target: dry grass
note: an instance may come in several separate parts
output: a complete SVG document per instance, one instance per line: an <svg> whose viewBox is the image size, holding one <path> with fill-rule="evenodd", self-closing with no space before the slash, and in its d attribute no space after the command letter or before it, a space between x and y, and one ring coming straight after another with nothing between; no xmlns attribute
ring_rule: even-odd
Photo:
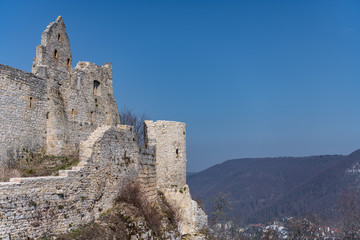
<svg viewBox="0 0 360 240"><path fill-rule="evenodd" d="M139 234L142 230L138 228L135 224L138 221L142 222L145 220L147 227L149 227L156 235L155 239L163 239L161 236L161 217L156 208L150 203L146 199L138 182L134 180L125 179L118 193L115 204L112 209L102 215L95 223L91 223L72 231L71 233L56 237L59 240L83 240L92 239L96 240L111 239L132 239L131 236Z"/></svg>
<svg viewBox="0 0 360 240"><path fill-rule="evenodd" d="M139 182L135 180L126 179L123 184L119 191L118 197L116 198L116 202L125 202L134 206L140 210L143 214L146 221L155 232L156 232L159 237L161 233L161 216L159 212L154 205L147 200L146 197L142 191Z"/></svg>
<svg viewBox="0 0 360 240"><path fill-rule="evenodd" d="M178 213L177 209L174 208L166 199L163 193L164 192L158 191L157 193L161 202L161 208L163 212L163 213L166 217L171 225L172 225L176 228L177 227L177 223L180 219L180 218L177 213Z"/></svg>
<svg viewBox="0 0 360 240"><path fill-rule="evenodd" d="M59 170L69 169L73 166L77 165L80 159L76 156L67 156L69 157L60 156L34 155L33 158L29 159L27 164L21 162L14 164L10 164L0 169L0 182L7 182L10 178L23 177L53 176L58 174Z"/></svg>
<svg viewBox="0 0 360 240"><path fill-rule="evenodd" d="M166 233L177 232L176 215L170 205L166 200L163 194L159 192L160 201L155 205L147 200L145 195L142 190L141 186L136 180L130 179L125 179L120 189L113 208L101 214L100 218L95 222L86 225L73 230L69 233L61 236L57 236L57 240L84 240L91 239L95 240L114 239L122 239L120 240L132 239L136 236L141 238L142 234L149 233L149 229L151 229L151 236L145 239L167 239L165 232ZM135 224L141 222L147 224L142 228Z"/></svg>
<svg viewBox="0 0 360 240"><path fill-rule="evenodd" d="M8 182L10 179L11 178L21 177L21 171L17 170L19 169L7 167L2 167L4 168L0 168L0 182Z"/></svg>

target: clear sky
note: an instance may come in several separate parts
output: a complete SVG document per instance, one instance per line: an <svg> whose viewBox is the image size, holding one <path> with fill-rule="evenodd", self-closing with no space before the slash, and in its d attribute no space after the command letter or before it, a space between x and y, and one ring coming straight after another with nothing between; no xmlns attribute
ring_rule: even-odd
<svg viewBox="0 0 360 240"><path fill-rule="evenodd" d="M323 154L348 154L360 146L360 1L275 0L227 1L194 0L138 1L89 1L42 1L0 0L0 63L30 72L36 45L40 44L41 34L49 23L61 15L65 22L70 40L74 66L76 62L86 60L100 65L113 61L114 95L120 109L125 106L133 108L139 113L146 112L151 119L181 121L187 123L188 171L198 171L225 160L244 157L299 156Z"/></svg>

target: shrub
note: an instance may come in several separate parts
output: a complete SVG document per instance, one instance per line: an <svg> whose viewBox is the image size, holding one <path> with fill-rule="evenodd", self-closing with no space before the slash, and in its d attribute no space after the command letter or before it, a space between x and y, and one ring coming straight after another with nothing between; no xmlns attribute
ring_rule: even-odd
<svg viewBox="0 0 360 240"><path fill-rule="evenodd" d="M125 107L119 111L120 119L120 123L125 125L129 125L133 127L133 129L131 127L131 131L133 130L136 136L138 140L138 145L141 146L144 144L144 124L143 126L144 120L148 118L144 112L142 115L137 115L133 110L127 107Z"/></svg>
<svg viewBox="0 0 360 240"><path fill-rule="evenodd" d="M146 221L149 225L156 233L159 237L161 233L161 217L158 211L154 205L147 200L144 194L138 181L130 179L124 179L124 183L120 189L117 197L115 202L125 202L134 206L140 210L143 214Z"/></svg>
<svg viewBox="0 0 360 240"><path fill-rule="evenodd" d="M171 224L176 225L176 224L180 219L178 218L180 218L177 213L178 211L171 205L170 204L166 199L163 193L164 192L158 191L158 195L160 200L161 200L163 213L164 213L167 218Z"/></svg>

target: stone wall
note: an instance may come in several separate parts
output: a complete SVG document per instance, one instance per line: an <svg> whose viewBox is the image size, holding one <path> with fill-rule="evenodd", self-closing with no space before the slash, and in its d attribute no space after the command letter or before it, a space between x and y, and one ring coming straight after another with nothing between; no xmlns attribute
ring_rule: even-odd
<svg viewBox="0 0 360 240"><path fill-rule="evenodd" d="M154 122L146 119L145 124L145 131L146 135L145 140L145 145L148 147L156 147L156 175L158 188L162 189L173 188L173 187L177 188L186 184L186 125L185 123L169 121L158 121Z"/></svg>
<svg viewBox="0 0 360 240"><path fill-rule="evenodd" d="M124 178L137 178L142 158L133 133L130 126L120 126L116 127L104 126L99 128L90 135L87 141L82 142L80 148L80 164L72 170L61 170L58 177L14 178L6 183L0 183L0 238L8 239L10 234L13 239L24 239L28 237L37 239L45 233L60 233L67 232L72 228L91 221L97 218L105 211L111 207ZM150 165L155 160L147 155L147 160Z"/></svg>
<svg viewBox="0 0 360 240"><path fill-rule="evenodd" d="M120 124L120 120L116 103L113 96L112 79L112 65L108 63L102 66L87 62L79 62L68 77L63 80L61 85L55 84L48 92L50 104L49 110L48 130L47 153L53 155L60 155L66 153L70 154L77 151L79 142L85 140L89 135L93 131L99 126L104 125L116 125ZM95 82L98 84L95 89Z"/></svg>
<svg viewBox="0 0 360 240"><path fill-rule="evenodd" d="M156 166L155 151L155 147L150 147L146 148L144 147L140 147L140 156L139 173L138 178L149 201L152 201L156 199L157 193L156 195L157 190L156 185Z"/></svg>
<svg viewBox="0 0 360 240"><path fill-rule="evenodd" d="M1 125L0 132L0 166L10 163L14 163L16 159L22 158L30 152L44 152L46 144L46 111L47 107L46 86L46 81L42 79L38 78L33 75L11 67L5 66L0 64L0 121Z"/></svg>

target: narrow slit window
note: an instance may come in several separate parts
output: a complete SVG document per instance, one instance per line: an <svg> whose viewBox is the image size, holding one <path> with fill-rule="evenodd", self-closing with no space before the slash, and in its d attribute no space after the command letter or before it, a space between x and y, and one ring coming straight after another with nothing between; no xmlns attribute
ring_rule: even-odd
<svg viewBox="0 0 360 240"><path fill-rule="evenodd" d="M54 58L57 59L58 59L58 52L55 48L54 54Z"/></svg>
<svg viewBox="0 0 360 240"><path fill-rule="evenodd" d="M32 106L32 102L33 98L31 97L30 96L29 103L29 107L31 110Z"/></svg>
<svg viewBox="0 0 360 240"><path fill-rule="evenodd" d="M179 156L179 149L176 149L176 158L180 157Z"/></svg>
<svg viewBox="0 0 360 240"><path fill-rule="evenodd" d="M49 112L47 112L46 115L46 119L49 119Z"/></svg>
<svg viewBox="0 0 360 240"><path fill-rule="evenodd" d="M71 61L69 57L67 60L67 66L70 67L71 67Z"/></svg>
<svg viewBox="0 0 360 240"><path fill-rule="evenodd" d="M94 121L94 113L95 112L91 111L90 116L90 121L92 125Z"/></svg>
<svg viewBox="0 0 360 240"><path fill-rule="evenodd" d="M77 78L76 85L76 89L79 90L81 89L81 76L78 76Z"/></svg>
<svg viewBox="0 0 360 240"><path fill-rule="evenodd" d="M93 94L97 96L100 96L100 92L101 94L100 89L100 82L96 80L94 80L93 89Z"/></svg>
<svg viewBox="0 0 360 240"><path fill-rule="evenodd" d="M60 43L61 39L61 35L59 33L57 36L57 39Z"/></svg>

